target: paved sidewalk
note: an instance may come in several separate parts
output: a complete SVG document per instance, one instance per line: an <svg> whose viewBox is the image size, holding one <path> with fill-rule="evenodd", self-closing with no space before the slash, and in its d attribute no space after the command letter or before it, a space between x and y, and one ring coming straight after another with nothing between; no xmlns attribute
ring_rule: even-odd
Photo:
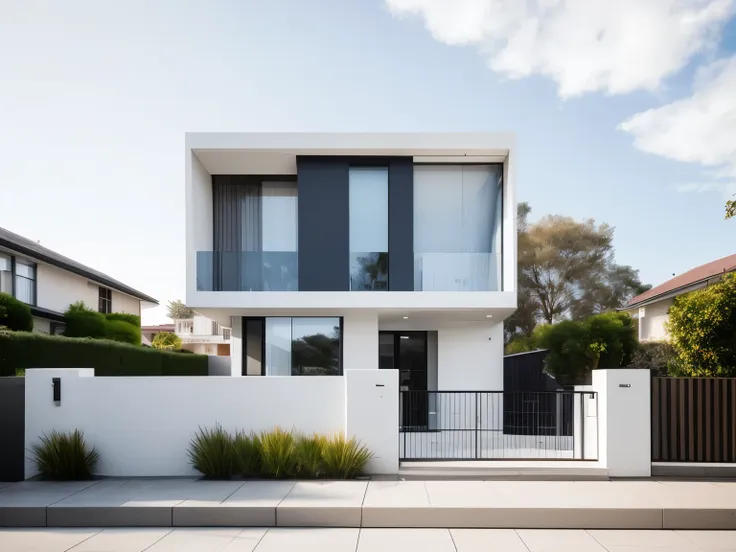
<svg viewBox="0 0 736 552"><path fill-rule="evenodd" d="M191 479L112 479L103 481L57 483L28 481L0 487L0 527L247 527L442 528L615 529L736 529L736 481L706 482L662 480L620 481L290 481L206 481Z"/></svg>
<svg viewBox="0 0 736 552"><path fill-rule="evenodd" d="M0 529L0 550L18 552L42 551L49 552L253 552L277 552L297 550L305 552L405 552L409 551L436 552L655 552L736 552L736 532L718 531L621 531L474 529L270 529L263 528L174 529L149 528L143 529Z"/></svg>

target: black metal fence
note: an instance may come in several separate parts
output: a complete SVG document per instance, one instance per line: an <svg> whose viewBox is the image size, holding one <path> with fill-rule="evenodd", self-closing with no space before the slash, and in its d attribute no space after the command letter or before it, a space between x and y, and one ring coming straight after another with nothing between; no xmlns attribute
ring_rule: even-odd
<svg viewBox="0 0 736 552"><path fill-rule="evenodd" d="M529 460L595 460L597 456L597 394L591 391L511 392L495 391L400 391L400 460L495 460L506 459Z"/></svg>

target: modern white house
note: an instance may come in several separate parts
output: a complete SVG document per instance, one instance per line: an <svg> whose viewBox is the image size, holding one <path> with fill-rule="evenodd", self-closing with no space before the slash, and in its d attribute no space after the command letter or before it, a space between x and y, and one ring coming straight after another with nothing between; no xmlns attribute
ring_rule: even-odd
<svg viewBox="0 0 736 552"><path fill-rule="evenodd" d="M351 369L398 369L402 390L502 390L503 320L516 309L516 203L514 189L514 137L507 134L431 134L187 133L185 146L186 198L187 305L232 331L230 352L232 376L340 375Z"/></svg>
<svg viewBox="0 0 736 552"><path fill-rule="evenodd" d="M664 341L668 339L666 324L669 317L669 309L672 305L675 297L704 288L717 282L727 273L736 271L736 254L734 254L696 267L677 276L633 298L622 310L629 312L634 318L638 319L638 336L640 342L657 341Z"/></svg>
<svg viewBox="0 0 736 552"><path fill-rule="evenodd" d="M143 308L157 306L157 300L100 272L57 253L35 242L0 227L0 292L7 293L28 304L34 317L34 331L53 334L63 333L64 325L63 314L71 304L81 300L89 307L106 314L116 312L140 315Z"/></svg>

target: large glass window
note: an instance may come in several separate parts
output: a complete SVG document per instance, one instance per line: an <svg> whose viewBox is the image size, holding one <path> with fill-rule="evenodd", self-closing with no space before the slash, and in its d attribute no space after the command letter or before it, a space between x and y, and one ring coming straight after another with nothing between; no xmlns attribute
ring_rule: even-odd
<svg viewBox="0 0 736 552"><path fill-rule="evenodd" d="M341 325L339 317L267 317L265 321L265 355L266 375L273 376L306 375L338 375L342 374L341 361Z"/></svg>
<svg viewBox="0 0 736 552"><path fill-rule="evenodd" d="M16 298L23 302L31 305L35 304L36 284L36 269L35 265L16 259L15 292Z"/></svg>
<svg viewBox="0 0 736 552"><path fill-rule="evenodd" d="M414 169L414 215L415 291L496 291L500 289L502 198L501 165L416 165Z"/></svg>
<svg viewBox="0 0 736 552"><path fill-rule="evenodd" d="M2 254L0 254L0 292L12 294L12 262L10 256Z"/></svg>
<svg viewBox="0 0 736 552"><path fill-rule="evenodd" d="M350 252L350 291L372 290L388 290L388 169L384 167L372 167L368 168L349 168L349 230Z"/></svg>

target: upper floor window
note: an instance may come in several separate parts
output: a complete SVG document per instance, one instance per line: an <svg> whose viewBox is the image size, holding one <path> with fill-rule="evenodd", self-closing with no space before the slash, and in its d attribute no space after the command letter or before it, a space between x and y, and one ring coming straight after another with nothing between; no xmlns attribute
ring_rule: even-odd
<svg viewBox="0 0 736 552"><path fill-rule="evenodd" d="M108 314L112 312L112 291L113 290L99 286L98 311L104 314Z"/></svg>
<svg viewBox="0 0 736 552"><path fill-rule="evenodd" d="M360 168L354 167L349 169L349 232L350 254L350 291L369 290L388 290L388 167L368 167Z"/></svg>
<svg viewBox="0 0 736 552"><path fill-rule="evenodd" d="M15 265L15 295L18 300L31 305L35 305L36 297L36 265L20 259L16 258Z"/></svg>
<svg viewBox="0 0 736 552"><path fill-rule="evenodd" d="M12 262L10 256L0 254L0 292L11 294L13 293L12 287Z"/></svg>
<svg viewBox="0 0 736 552"><path fill-rule="evenodd" d="M502 165L414 165L414 289L418 291L501 291L503 194Z"/></svg>

